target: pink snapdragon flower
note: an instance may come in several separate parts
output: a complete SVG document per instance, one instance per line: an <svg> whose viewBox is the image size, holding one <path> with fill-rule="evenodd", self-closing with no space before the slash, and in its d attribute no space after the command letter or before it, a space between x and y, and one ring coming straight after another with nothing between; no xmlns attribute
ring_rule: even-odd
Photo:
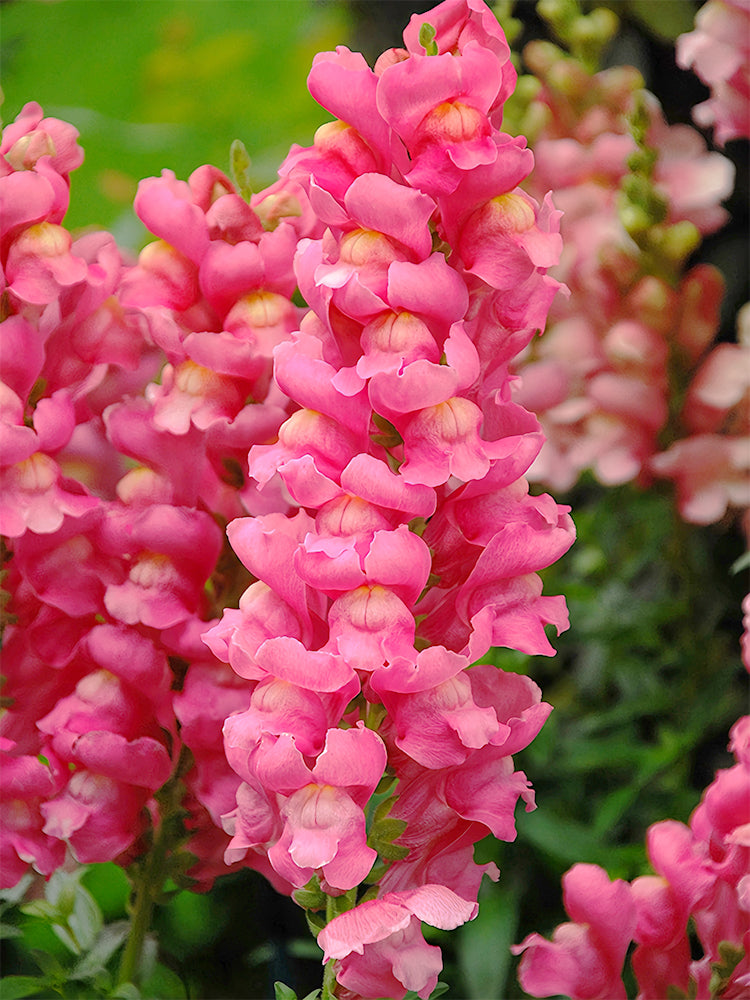
<svg viewBox="0 0 750 1000"><path fill-rule="evenodd" d="M9 888L16 884L26 873L30 862L42 875L50 875L64 863L66 849L64 843L42 831L44 820L39 808L65 783L61 769L53 757L45 764L37 756L11 755L9 751L14 750L13 741L2 736L3 772L3 819L0 834L0 887Z"/></svg>
<svg viewBox="0 0 750 1000"><path fill-rule="evenodd" d="M386 893L336 917L319 934L318 941L324 952L324 962L337 960L336 980L354 995L368 997L385 996L400 1000L412 989L424 1000L434 991L442 964L439 948L427 944L422 936L420 921L446 930L455 928L476 915L477 905L464 900L442 885L425 885L411 891Z"/></svg>
<svg viewBox="0 0 750 1000"><path fill-rule="evenodd" d="M246 782L238 792L237 809L225 818L225 827L234 834L226 853L229 861L243 856L247 849L262 847L275 871L294 886L302 887L318 872L327 891L336 896L365 880L377 855L367 844L363 809L383 774L386 760L385 748L378 735L362 726L349 730L330 729L314 765L310 768L293 738L285 732L276 737L265 734L258 740L247 740L241 730L241 716L231 716L225 724L225 745L230 763Z"/></svg>
<svg viewBox="0 0 750 1000"><path fill-rule="evenodd" d="M708 524L719 520L728 512L746 511L750 506L750 437L748 433L748 420L750 416L750 306L741 308L737 321L738 343L720 343L705 356L696 371L686 394L681 416L687 435L653 458L650 466L658 476L670 479L675 483L678 507L683 518L691 523Z"/></svg>
<svg viewBox="0 0 750 1000"><path fill-rule="evenodd" d="M717 143L723 146L728 140L750 137L750 8L746 0L708 0L696 14L695 29L677 39L677 62L683 69L691 68L711 90L711 97L693 110L694 119L699 125L714 128Z"/></svg>
<svg viewBox="0 0 750 1000"><path fill-rule="evenodd" d="M8 243L21 229L43 222L60 224L69 204L69 174L83 162L83 151L77 142L78 132L73 126L54 118L45 118L41 106L31 101L22 110L15 121L4 127L0 144L0 180L2 255L4 264Z"/></svg>
<svg viewBox="0 0 750 1000"><path fill-rule="evenodd" d="M524 989L536 996L549 996L563 992L574 1000L624 1000L626 996L621 974L626 952L636 925L636 911L628 884L620 880L610 881L601 869L593 865L577 864L563 878L564 905L573 922L560 925L555 931L552 943L533 933L512 949L515 954L523 954L518 976Z"/></svg>
<svg viewBox="0 0 750 1000"><path fill-rule="evenodd" d="M548 996L561 991L574 998L625 997L620 973L631 937L636 943L631 962L642 1000L658 1000L676 989L706 1000L716 993L718 975L721 995L738 998L746 993L750 980L747 946L750 941L750 904L747 880L750 850L750 717L741 717L731 729L729 748L737 761L732 767L718 771L687 826L670 819L650 826L647 836L648 857L657 875L645 875L628 884L618 880L610 884L605 872L595 865L576 865L563 877L565 907L575 922L557 927L551 943L533 933L511 950L523 954L518 976L524 989L536 996ZM688 920L695 931L703 957L693 960ZM736 951L739 959L729 964L725 956Z"/></svg>

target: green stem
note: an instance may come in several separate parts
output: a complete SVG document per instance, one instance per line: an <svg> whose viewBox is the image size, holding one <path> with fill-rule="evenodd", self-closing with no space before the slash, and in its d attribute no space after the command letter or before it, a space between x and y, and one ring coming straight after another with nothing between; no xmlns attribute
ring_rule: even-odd
<svg viewBox="0 0 750 1000"><path fill-rule="evenodd" d="M186 755L183 747L172 778L155 794L159 805L160 821L154 830L152 848L146 853L141 862L134 865L129 873L133 887L130 928L121 959L118 977L118 985L130 982L137 983L145 940L151 925L154 906L161 893L168 875L168 860L171 853L185 836L181 815L181 802L184 790L180 778L186 765Z"/></svg>
<svg viewBox="0 0 750 1000"><path fill-rule="evenodd" d="M141 960L145 939L151 924L154 902L152 887L149 883L149 870L151 866L147 863L135 879L134 898L132 908L129 933L121 959L118 976L118 985L135 982Z"/></svg>
<svg viewBox="0 0 750 1000"><path fill-rule="evenodd" d="M336 976L334 959L330 959L324 967L324 973L322 989L321 1000L335 1000ZM336 916L336 905L333 897L328 896L326 900L326 925Z"/></svg>

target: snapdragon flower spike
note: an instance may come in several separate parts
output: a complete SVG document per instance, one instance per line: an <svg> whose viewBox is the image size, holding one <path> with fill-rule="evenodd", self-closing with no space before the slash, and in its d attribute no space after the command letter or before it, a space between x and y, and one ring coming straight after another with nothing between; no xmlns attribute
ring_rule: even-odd
<svg viewBox="0 0 750 1000"><path fill-rule="evenodd" d="M0 471L4 486L0 526L12 552L12 610L17 619L5 632L3 743L14 808L13 823L3 831L3 862L15 882L29 865L49 876L70 849L81 862L118 859L124 866L141 851L150 813L158 823L154 793L170 779L182 745L169 687L194 665L223 672L197 637L210 613L208 578L215 574L222 534L211 511L225 520L252 508L255 491L244 482L249 445L272 439L288 412L288 400L271 381L272 348L297 325L301 311L288 300L295 283L291 265L296 239L320 230L301 190L290 184L257 198L258 206L274 216L269 232L220 171L201 167L185 185L170 174L145 182L136 206L161 240L143 253L137 267L126 267L111 235L91 232L74 241L61 222L68 203L68 174L83 158L73 128L29 105L3 135L0 180L3 215L3 383L0 387ZM204 881L211 879L228 840L219 828L204 834L232 806L239 780L229 768L220 746L223 716L248 705L250 695L238 677L228 690L210 739L185 722L201 763L189 773L191 825L201 837ZM230 303L221 298L215 272L199 268L215 243L240 247ZM270 505L285 510L289 500L278 497ZM228 313L226 330L216 308ZM202 298L202 279L212 300Z"/></svg>
<svg viewBox="0 0 750 1000"><path fill-rule="evenodd" d="M667 238L661 270L636 247L617 213L628 184L646 180L629 172L648 150L653 159L649 177L654 203L632 222L635 233L691 223L702 236L717 231L728 219L721 202L732 190L735 175L731 162L717 152L708 152L704 138L688 125L668 125L656 99L644 89L638 72L625 66L589 75L575 60L533 42L526 54L543 85L531 105L544 123L533 148L537 167L522 187L538 198L554 183L556 204L563 210L562 233L566 244L554 276L567 284L571 297L554 301L551 323L543 339L527 346L521 358L509 362L522 379L514 388L514 400L537 413L547 440L529 473L531 479L559 490L568 490L586 467L606 486L629 482L648 483L662 461L666 475L682 474L683 457L657 454L672 409L669 368L690 370L716 334L722 281L703 264L681 276L679 269L687 253L670 258ZM640 147L623 123L639 114L646 144Z"/></svg>
<svg viewBox="0 0 750 1000"><path fill-rule="evenodd" d="M494 866L473 863L473 844L488 833L512 841L517 800L534 809L534 791L511 757L535 736L550 711L533 682L487 667L468 669L494 643L551 654L544 624L568 627L563 599L543 596L536 572L560 556L573 540L572 521L549 497L530 498L523 475L539 449L541 431L533 416L512 400L508 362L542 324L558 283L546 274L560 251L557 211L517 190L534 162L524 142L497 133L501 107L514 76L500 30L483 4L450 1L437 9L443 54L429 58L420 44L383 56L372 72L361 57L342 48L317 58L310 75L310 91L340 119L320 131L310 150L293 149L280 173L303 187L325 230L298 243L296 277L310 309L291 338L274 349L274 381L298 408L281 424L276 442L255 444L247 466L262 491L282 487L298 510L235 520L227 529L232 547L257 580L204 636L210 648L253 686L249 707L229 718L224 727L226 756L240 780L236 807L223 818L232 839L226 858L258 867L266 856L275 884L299 888L315 877L323 890L337 896L366 877L380 847L386 868L376 899L345 914L345 923L390 909L390 895L428 899L437 886L472 917L482 876L498 877ZM439 968L439 956L421 943L416 910L405 905L394 928L351 949L328 949L342 987L364 996L401 996L410 987L427 996ZM399 779L389 813L402 835L383 843L375 819L369 846L363 847L365 791L353 794L331 751L356 740L372 753L366 772L370 792L383 774Z"/></svg>

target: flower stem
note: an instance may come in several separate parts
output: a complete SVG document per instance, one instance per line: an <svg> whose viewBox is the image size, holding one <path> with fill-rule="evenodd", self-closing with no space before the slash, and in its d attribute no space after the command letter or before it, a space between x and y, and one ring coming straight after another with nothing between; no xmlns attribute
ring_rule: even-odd
<svg viewBox="0 0 750 1000"><path fill-rule="evenodd" d="M121 959L118 976L118 985L135 982L139 967L146 936L150 927L154 902L152 887L149 883L149 870L152 866L147 863L137 874L134 879L135 883L129 933Z"/></svg>
<svg viewBox="0 0 750 1000"><path fill-rule="evenodd" d="M155 903L159 898L170 872L170 857L186 835L183 821L182 800L185 792L180 778L188 764L189 758L183 747L171 778L155 795L159 808L159 820L153 831L153 841L150 849L128 872L133 888L130 928L121 959L118 976L118 985L131 982L137 984L145 941L150 928Z"/></svg>
<svg viewBox="0 0 750 1000"><path fill-rule="evenodd" d="M324 973L322 989L321 1000L335 1000L336 977L335 968L335 959L330 959L324 967ZM328 896L326 900L326 925L330 922L336 914L336 905L333 897Z"/></svg>

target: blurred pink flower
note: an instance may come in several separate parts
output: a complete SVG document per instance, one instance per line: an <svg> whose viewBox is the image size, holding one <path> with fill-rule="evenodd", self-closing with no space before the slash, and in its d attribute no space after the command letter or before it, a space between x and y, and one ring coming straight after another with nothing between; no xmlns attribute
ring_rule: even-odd
<svg viewBox="0 0 750 1000"><path fill-rule="evenodd" d="M677 38L677 63L684 69L692 68L711 91L711 98L693 109L694 118L699 125L714 127L716 142L723 146L727 141L737 138L750 137L750 5L747 0L709 0L696 13L695 30Z"/></svg>

